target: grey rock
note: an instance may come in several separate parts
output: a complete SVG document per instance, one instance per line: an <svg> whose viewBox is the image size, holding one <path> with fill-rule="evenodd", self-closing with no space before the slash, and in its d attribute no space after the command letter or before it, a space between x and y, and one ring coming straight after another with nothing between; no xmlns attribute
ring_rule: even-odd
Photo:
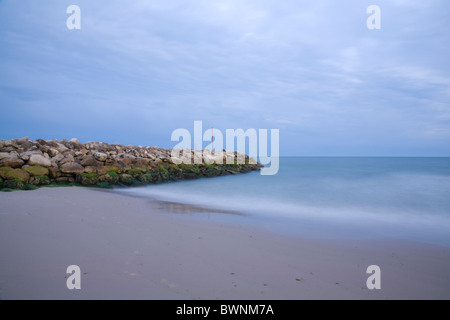
<svg viewBox="0 0 450 320"><path fill-rule="evenodd" d="M103 161L102 162L106 160L108 156L107 155L107 154L100 152L96 152L94 155L95 159L99 161Z"/></svg>
<svg viewBox="0 0 450 320"><path fill-rule="evenodd" d="M96 160L94 156L90 155L85 155L82 159L80 163L83 166L97 166L101 164Z"/></svg>
<svg viewBox="0 0 450 320"><path fill-rule="evenodd" d="M63 173L67 173L78 174L84 172L84 167L79 164L75 162L70 162L63 164L60 168Z"/></svg>
<svg viewBox="0 0 450 320"><path fill-rule="evenodd" d="M17 157L12 156L12 157L5 158L1 160L0 161L0 167L8 167L15 168L22 167L24 163L25 162Z"/></svg>
<svg viewBox="0 0 450 320"><path fill-rule="evenodd" d="M30 155L30 158L28 162L29 165L34 165L46 167L50 167L51 166L51 162L48 158L38 154L34 154Z"/></svg>
<svg viewBox="0 0 450 320"><path fill-rule="evenodd" d="M21 145L29 141L29 137L24 137L19 139L14 139L16 140L15 142L20 145Z"/></svg>
<svg viewBox="0 0 450 320"><path fill-rule="evenodd" d="M61 153L62 153L68 150L68 148L62 144L61 143L57 143L56 147L54 148Z"/></svg>
<svg viewBox="0 0 450 320"><path fill-rule="evenodd" d="M46 152L50 155L48 156L54 157L60 153L56 148L50 147L48 151Z"/></svg>
<svg viewBox="0 0 450 320"><path fill-rule="evenodd" d="M49 161L51 161L51 167L53 167L57 168L58 166L58 165L57 161L53 158Z"/></svg>
<svg viewBox="0 0 450 320"><path fill-rule="evenodd" d="M58 161L59 165L64 165L62 164L74 162L74 158L72 154L68 153L67 152L64 156L64 158L62 160Z"/></svg>
<svg viewBox="0 0 450 320"><path fill-rule="evenodd" d="M64 155L60 153L58 154L54 157L53 156L53 160L57 161L58 162L64 159Z"/></svg>
<svg viewBox="0 0 450 320"><path fill-rule="evenodd" d="M20 157L24 156L28 156L29 157L34 154L36 154L43 155L41 151L39 150L30 150L32 151L27 151L20 154Z"/></svg>
<svg viewBox="0 0 450 320"><path fill-rule="evenodd" d="M0 160L4 159L5 158L9 158L10 156L10 154L6 152L0 152Z"/></svg>

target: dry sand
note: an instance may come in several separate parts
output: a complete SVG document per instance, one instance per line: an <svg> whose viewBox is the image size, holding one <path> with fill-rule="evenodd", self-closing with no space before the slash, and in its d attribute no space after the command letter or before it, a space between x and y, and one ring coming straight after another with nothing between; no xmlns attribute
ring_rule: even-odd
<svg viewBox="0 0 450 320"><path fill-rule="evenodd" d="M450 299L450 248L406 242L380 241L321 241L287 237L258 228L245 225L195 219L186 215L169 214L158 210L146 200L94 189L74 188L44 188L34 191L0 193L0 298L7 299L271 299ZM68 290L66 286L66 267L74 264L81 267L81 290ZM367 267L374 264L381 267L381 290L366 289Z"/></svg>

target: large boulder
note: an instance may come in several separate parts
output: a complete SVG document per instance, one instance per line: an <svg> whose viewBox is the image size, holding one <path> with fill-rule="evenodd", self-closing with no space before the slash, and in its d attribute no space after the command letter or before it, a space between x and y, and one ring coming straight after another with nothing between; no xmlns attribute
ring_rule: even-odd
<svg viewBox="0 0 450 320"><path fill-rule="evenodd" d="M36 141L39 145L44 146L48 146L48 144L45 140L41 139L37 139Z"/></svg>
<svg viewBox="0 0 450 320"><path fill-rule="evenodd" d="M56 182L61 183L71 183L75 182L75 178L73 177L59 177L55 179Z"/></svg>
<svg viewBox="0 0 450 320"><path fill-rule="evenodd" d="M52 178L56 178L60 176L61 174L61 173L58 168L52 167L51 167L47 170L49 170L49 176Z"/></svg>
<svg viewBox="0 0 450 320"><path fill-rule="evenodd" d="M99 179L100 182L106 182L110 184L115 184L119 182L119 174L118 174L115 172L107 172L109 173L100 176Z"/></svg>
<svg viewBox="0 0 450 320"><path fill-rule="evenodd" d="M68 153L67 152L64 156L64 158L60 160L58 160L58 164L61 165L68 163L70 163L74 162L75 159L74 158L72 154ZM56 159L59 155L56 157L55 157Z"/></svg>
<svg viewBox="0 0 450 320"><path fill-rule="evenodd" d="M49 169L44 167L38 166L31 166L27 167L23 167L22 169L29 173L30 175L35 176L39 176L48 175L49 173Z"/></svg>
<svg viewBox="0 0 450 320"><path fill-rule="evenodd" d="M18 138L20 139L15 139L16 144L21 145L29 141L29 137L27 136L28 137Z"/></svg>
<svg viewBox="0 0 450 320"><path fill-rule="evenodd" d="M13 168L9 167L0 167L0 177L4 179L6 179L6 176L8 172L13 170Z"/></svg>
<svg viewBox="0 0 450 320"><path fill-rule="evenodd" d="M100 152L96 152L94 155L95 159L99 161L103 162L107 159L108 155L105 153Z"/></svg>
<svg viewBox="0 0 450 320"><path fill-rule="evenodd" d="M92 142L88 141L90 142L86 142L85 147L86 145L86 149L91 150L97 150L100 144L99 142Z"/></svg>
<svg viewBox="0 0 450 320"><path fill-rule="evenodd" d="M20 158L25 161L27 161L29 160L31 155L36 154L42 155L42 152L39 150L31 150L21 153L20 154Z"/></svg>
<svg viewBox="0 0 450 320"><path fill-rule="evenodd" d="M99 181L99 175L95 173L80 173L82 174L78 175L78 181L83 185L94 185L98 183Z"/></svg>
<svg viewBox="0 0 450 320"><path fill-rule="evenodd" d="M91 166L87 166L85 167L84 168L84 172L87 173L97 173L97 167Z"/></svg>
<svg viewBox="0 0 450 320"><path fill-rule="evenodd" d="M118 165L124 168L129 169L131 168L134 163L135 158L125 158L118 161L117 162Z"/></svg>
<svg viewBox="0 0 450 320"><path fill-rule="evenodd" d="M9 157L6 157L0 160L0 167L7 167L16 168L21 167L24 163L24 161L20 159L15 155L9 155Z"/></svg>
<svg viewBox="0 0 450 320"><path fill-rule="evenodd" d="M0 152L8 152L8 153L17 149L12 146L3 146L5 147L0 148Z"/></svg>
<svg viewBox="0 0 450 320"><path fill-rule="evenodd" d="M51 158L50 162L51 160L51 167L58 168L58 162L53 158Z"/></svg>
<svg viewBox="0 0 450 320"><path fill-rule="evenodd" d="M59 162L58 163L62 160L64 159L64 155L61 153L57 154L56 156L52 157L52 160Z"/></svg>
<svg viewBox="0 0 450 320"><path fill-rule="evenodd" d="M135 178L131 175L127 174L123 174L121 175L120 176L120 182L126 185L131 185L137 182Z"/></svg>
<svg viewBox="0 0 450 320"><path fill-rule="evenodd" d="M97 166L96 169L96 173L100 174L98 175L103 175L107 173L110 170L107 170L107 167L103 166Z"/></svg>
<svg viewBox="0 0 450 320"><path fill-rule="evenodd" d="M110 165L108 166L103 166L103 167L106 171L107 172L113 172L120 173L124 170L123 169L121 166L117 165Z"/></svg>
<svg viewBox="0 0 450 320"><path fill-rule="evenodd" d="M24 183L28 181L30 177L29 173L27 171L20 169L13 169L6 174L6 178L9 180L19 180Z"/></svg>
<svg viewBox="0 0 450 320"><path fill-rule="evenodd" d="M79 164L75 162L67 162L69 163L64 163L60 168L61 172L66 173L78 174L84 172L84 167Z"/></svg>
<svg viewBox="0 0 450 320"><path fill-rule="evenodd" d="M51 147L47 152L48 153L50 157L54 157L60 153L56 148Z"/></svg>
<svg viewBox="0 0 450 320"><path fill-rule="evenodd" d="M70 149L78 150L82 150L80 149L84 148L84 144L80 143L81 142L72 141L68 143L70 144L68 145Z"/></svg>
<svg viewBox="0 0 450 320"><path fill-rule="evenodd" d="M142 174L138 176L138 180L143 183L152 183L154 180L154 178L152 174L150 173L144 173L146 174Z"/></svg>
<svg viewBox="0 0 450 320"><path fill-rule="evenodd" d="M55 140L50 140L46 143L51 147L55 149L60 153L62 153L68 150L68 148L62 144L58 142Z"/></svg>
<svg viewBox="0 0 450 320"><path fill-rule="evenodd" d="M38 186L41 185L46 185L50 184L50 180L48 176L44 175L40 175L42 176L34 176L30 178L29 183L32 185Z"/></svg>
<svg viewBox="0 0 450 320"><path fill-rule="evenodd" d="M29 156L31 157L30 158L28 162L29 165L34 166L50 167L51 166L51 162L50 159L38 154L33 154Z"/></svg>
<svg viewBox="0 0 450 320"><path fill-rule="evenodd" d="M149 167L152 161L151 159L143 158L136 158L133 165L134 168L145 168Z"/></svg>
<svg viewBox="0 0 450 320"><path fill-rule="evenodd" d="M9 156L11 155L7 152L0 152L0 160L7 158L11 157Z"/></svg>
<svg viewBox="0 0 450 320"><path fill-rule="evenodd" d="M90 155L84 155L80 163L83 166L97 166L101 164L96 160L94 156Z"/></svg>
<svg viewBox="0 0 450 320"><path fill-rule="evenodd" d="M3 186L4 188L13 189L20 189L24 187L24 183L22 181L18 180L14 179L16 180L8 180L4 181Z"/></svg>

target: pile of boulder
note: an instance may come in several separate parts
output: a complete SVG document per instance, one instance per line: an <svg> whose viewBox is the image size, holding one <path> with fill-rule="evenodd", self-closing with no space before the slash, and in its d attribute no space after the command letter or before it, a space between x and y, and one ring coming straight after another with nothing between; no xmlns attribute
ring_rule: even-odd
<svg viewBox="0 0 450 320"><path fill-rule="evenodd" d="M231 156L235 159L245 158L245 162L235 160L233 164L224 164L208 163L194 164L194 156L191 163L172 161L171 150L154 147L147 147L96 142L79 143L78 139L64 140L45 140L39 139L33 142L26 137L20 139L0 140L0 189L7 191L14 189L32 190L44 185L79 185L105 187L109 187L113 185L130 185L156 183L186 179L194 179L202 177L212 177L231 174L243 173L260 169L261 165L244 155L234 152L226 152L227 157ZM200 152L191 150L194 155Z"/></svg>

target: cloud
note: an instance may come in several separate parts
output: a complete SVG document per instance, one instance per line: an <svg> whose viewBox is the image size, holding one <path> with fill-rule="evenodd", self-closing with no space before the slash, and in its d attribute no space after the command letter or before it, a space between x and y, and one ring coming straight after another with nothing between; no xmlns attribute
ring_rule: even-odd
<svg viewBox="0 0 450 320"><path fill-rule="evenodd" d="M203 120L205 124L220 128L268 128L276 125L286 130L284 145L291 146L283 152L296 154L315 143L315 150L331 150L329 145L335 142L340 154L366 153L372 145L374 154L383 153L383 144L391 150L424 138L417 150L424 150L435 136L441 154L448 154L450 142L445 138L449 112L450 47L447 42L449 27L444 13L450 6L446 1L378 1L382 11L382 30L369 31L365 24L368 1L304 1L242 0L192 1L175 0L135 1L77 1L82 13L82 30L70 32L65 26L67 3L49 0L44 2L7 0L0 3L0 103L9 120L2 119L0 133L4 138L28 135L29 129L38 134L61 138L79 135L80 127L88 140L108 139L114 142L123 139L128 143L170 146L170 132L176 128L192 126L192 120ZM355 135L362 141L359 145L349 142Z"/></svg>

